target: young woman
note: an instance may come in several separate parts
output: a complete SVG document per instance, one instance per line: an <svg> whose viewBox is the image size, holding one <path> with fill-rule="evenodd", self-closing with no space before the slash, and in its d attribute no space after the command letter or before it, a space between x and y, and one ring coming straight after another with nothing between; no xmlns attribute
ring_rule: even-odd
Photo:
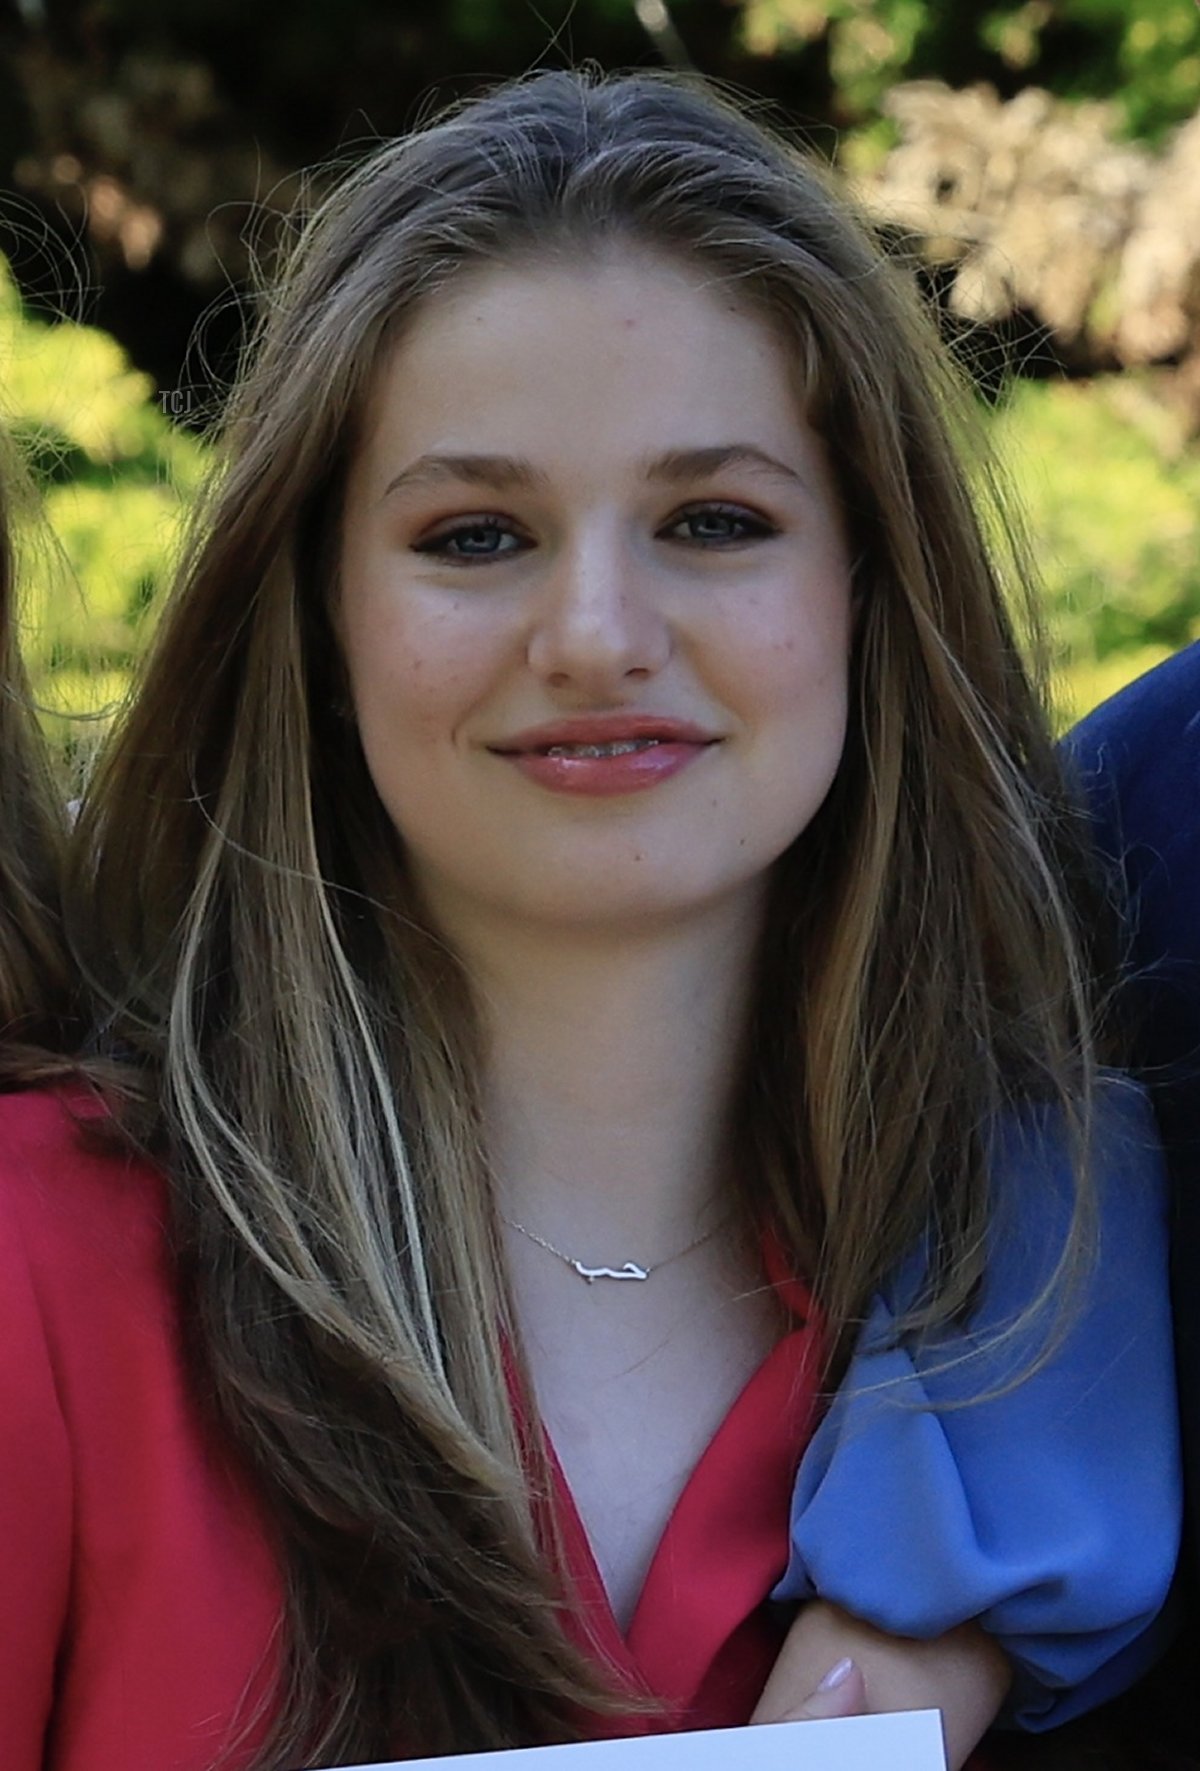
<svg viewBox="0 0 1200 1771"><path fill-rule="evenodd" d="M1008 1693L1034 1719L1063 1687L1095 1699L1146 1660L1174 1560L1177 1504L1157 1166L1134 1091L1096 1084L1092 992L1078 927L1076 834L942 406L945 379L908 294L810 167L704 92L664 81L559 75L508 88L377 154L325 203L271 297L228 422L224 458L136 700L95 779L79 822L69 914L77 961L100 1011L108 1094L14 1095L4 1112L7 1412L25 1449L2 1476L19 1565L3 1599L6 1748L19 1771L261 1770L750 1720L823 1689L806 1711L939 1701L959 1765ZM787 1613L768 1599L809 1597L767 1692Z"/></svg>

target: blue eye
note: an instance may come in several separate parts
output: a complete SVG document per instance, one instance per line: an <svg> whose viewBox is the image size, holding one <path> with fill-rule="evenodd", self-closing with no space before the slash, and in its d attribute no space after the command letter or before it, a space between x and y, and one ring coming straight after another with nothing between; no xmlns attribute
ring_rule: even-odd
<svg viewBox="0 0 1200 1771"><path fill-rule="evenodd" d="M527 544L504 519L483 517L460 522L414 544L413 552L441 558L455 564L473 564L511 556L524 548Z"/></svg>
<svg viewBox="0 0 1200 1771"><path fill-rule="evenodd" d="M704 547L716 548L769 538L777 533L774 526L761 517L739 506L719 504L702 504L681 511L662 532L665 537Z"/></svg>

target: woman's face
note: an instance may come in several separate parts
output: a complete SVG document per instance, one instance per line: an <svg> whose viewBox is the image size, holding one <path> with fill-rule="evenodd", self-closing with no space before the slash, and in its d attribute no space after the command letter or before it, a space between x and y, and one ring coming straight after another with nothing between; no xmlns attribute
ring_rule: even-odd
<svg viewBox="0 0 1200 1771"><path fill-rule="evenodd" d="M629 249L579 264L473 271L422 310L381 372L346 496L337 623L367 765L432 911L450 928L499 917L594 929L682 917L735 898L756 899L772 864L810 822L832 783L844 743L851 602L846 538L823 445L799 411L785 354L770 328L701 270Z"/></svg>

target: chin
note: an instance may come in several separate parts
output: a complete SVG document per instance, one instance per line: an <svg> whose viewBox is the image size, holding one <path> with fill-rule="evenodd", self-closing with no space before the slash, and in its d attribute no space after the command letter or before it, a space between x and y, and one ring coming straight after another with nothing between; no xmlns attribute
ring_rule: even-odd
<svg viewBox="0 0 1200 1771"><path fill-rule="evenodd" d="M580 935L619 934L634 936L658 929L678 931L687 921L728 914L740 904L746 907L759 905L766 877L728 879L698 878L688 883L676 868L664 869L662 878L647 877L647 867L634 864L630 870L602 867L575 878L539 882L536 889L497 896L494 887L489 896L491 910L533 928L539 925L559 936L575 929Z"/></svg>

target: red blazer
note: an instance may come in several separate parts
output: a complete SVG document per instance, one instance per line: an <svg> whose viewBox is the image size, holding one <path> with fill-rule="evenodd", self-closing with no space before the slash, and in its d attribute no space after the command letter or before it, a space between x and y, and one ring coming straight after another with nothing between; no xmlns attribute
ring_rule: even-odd
<svg viewBox="0 0 1200 1771"><path fill-rule="evenodd" d="M146 1165L84 1149L71 1111L55 1096L31 1093L0 1098L0 1754L5 1771L210 1771L224 1748L223 1771L247 1766L271 1701L282 1618L281 1581L269 1523L209 1427L185 1367L161 1176ZM787 1561L789 1504L795 1470L812 1423L820 1350L818 1333L801 1319L748 1383L698 1464L663 1535L627 1636L617 1629L570 1495L561 1476L557 1504L573 1578L584 1605L578 1632L623 1680L664 1700L663 1714L606 1721L605 1734L745 1722L779 1646L780 1624L764 1601ZM798 1287L786 1294L800 1311L805 1297Z"/></svg>

